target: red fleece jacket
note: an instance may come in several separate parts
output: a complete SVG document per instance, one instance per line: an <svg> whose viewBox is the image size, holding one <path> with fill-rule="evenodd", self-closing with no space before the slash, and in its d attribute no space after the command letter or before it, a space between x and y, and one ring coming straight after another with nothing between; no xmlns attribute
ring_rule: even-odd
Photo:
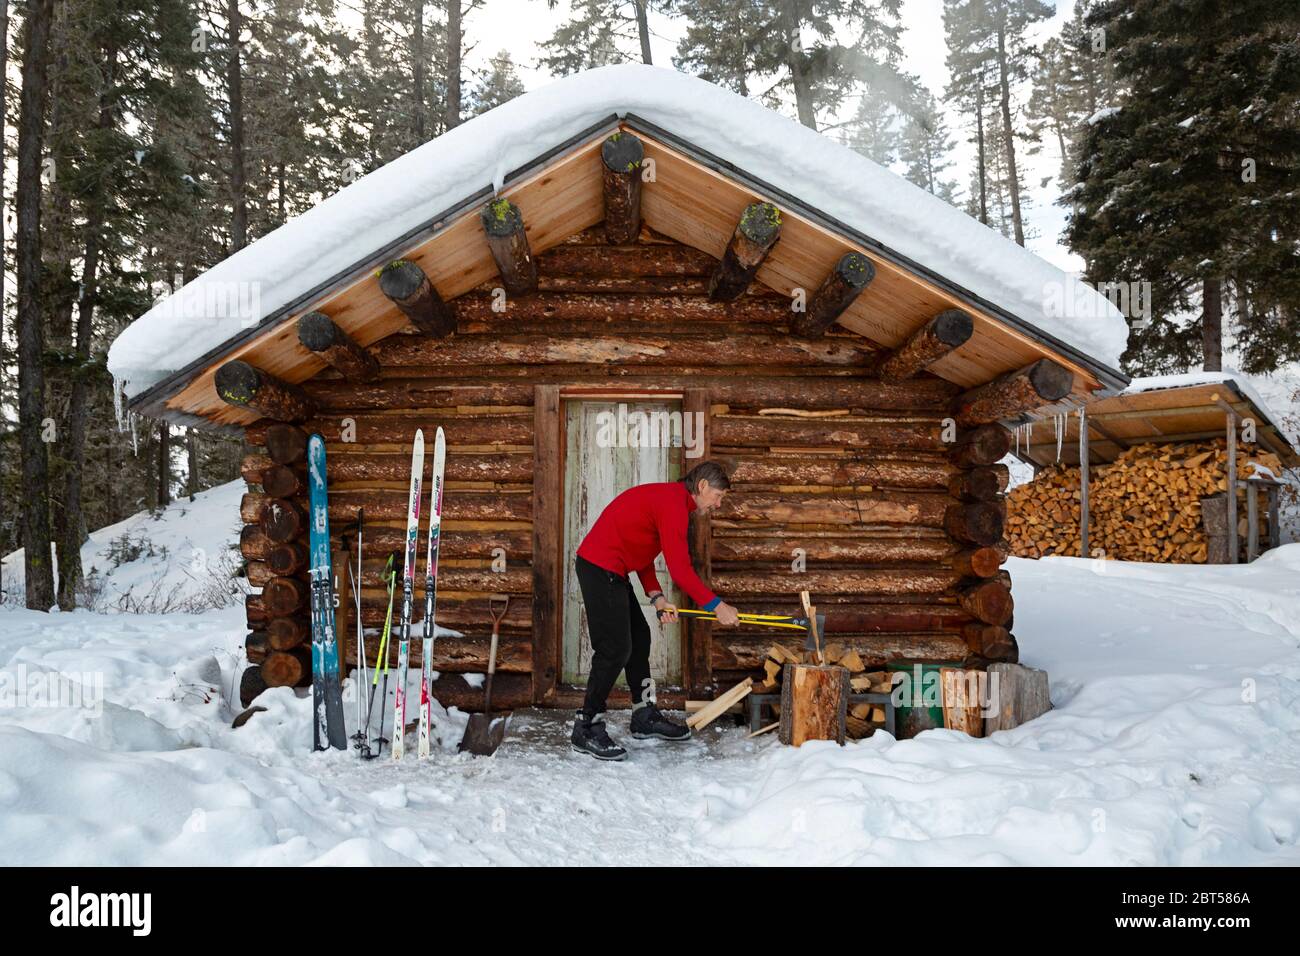
<svg viewBox="0 0 1300 956"><path fill-rule="evenodd" d="M721 601L700 579L692 567L687 544L688 516L696 507L694 499L680 481L635 486L621 493L603 510L577 550L577 554L593 564L623 576L634 570L647 594L662 590L654 572L654 559L663 552L672 579L701 608L712 610Z"/></svg>

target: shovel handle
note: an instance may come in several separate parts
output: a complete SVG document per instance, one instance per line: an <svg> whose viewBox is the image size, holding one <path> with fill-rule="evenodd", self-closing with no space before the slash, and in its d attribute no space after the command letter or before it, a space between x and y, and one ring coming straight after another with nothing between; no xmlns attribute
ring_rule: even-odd
<svg viewBox="0 0 1300 956"><path fill-rule="evenodd" d="M490 642L488 668L485 689L484 714L491 712L491 699L493 680L496 668L496 663L499 641L499 631L500 623L508 611L509 601L509 595L493 595L489 600L489 608L493 621L493 628Z"/></svg>

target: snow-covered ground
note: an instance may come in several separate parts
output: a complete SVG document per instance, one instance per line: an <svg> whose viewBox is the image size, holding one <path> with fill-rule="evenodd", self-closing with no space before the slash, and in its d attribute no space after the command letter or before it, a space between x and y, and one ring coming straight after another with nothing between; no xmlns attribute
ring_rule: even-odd
<svg viewBox="0 0 1300 956"><path fill-rule="evenodd" d="M1050 671L1055 710L1027 725L983 740L940 729L903 742L884 734L843 748L817 742L794 750L721 721L687 744L638 742L622 734L627 715L612 716L612 730L631 747L629 762L605 765L567 751L565 713L518 713L496 758L456 754L465 716L438 711L441 749L429 762L359 762L352 753L310 753L310 700L286 688L266 692L257 702L268 708L237 730L230 728L244 633L242 608L156 615L0 609L0 864L626 864L801 863L1300 864L1300 545L1290 545L1247 567L1174 567L1057 558L1011 562L1023 661ZM190 544L209 551L221 546L218 538ZM188 530L204 526L190 510Z"/></svg>
<svg viewBox="0 0 1300 956"><path fill-rule="evenodd" d="M242 580L232 580L231 575L239 566L239 501L248 486L237 480L175 501L154 513L146 511L91 533L82 548L82 565L90 586L81 604L103 609L167 611L235 604L243 593ZM23 551L19 549L3 558L3 603L22 605L24 590Z"/></svg>

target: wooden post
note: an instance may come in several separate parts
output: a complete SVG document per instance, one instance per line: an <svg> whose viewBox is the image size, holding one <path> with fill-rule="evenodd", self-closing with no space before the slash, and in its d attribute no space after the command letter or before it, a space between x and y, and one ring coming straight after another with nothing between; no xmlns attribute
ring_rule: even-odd
<svg viewBox="0 0 1300 956"><path fill-rule="evenodd" d="M1089 467L1090 461L1089 438L1089 425L1085 409L1081 408L1079 414L1079 435L1081 510L1080 521L1081 557L1089 558L1089 522L1090 518L1089 503L1089 490L1090 480Z"/></svg>
<svg viewBox="0 0 1300 956"><path fill-rule="evenodd" d="M798 335L813 337L822 335L855 300L873 279L875 275L875 268L869 259L857 252L849 252L840 259L820 286L802 313L796 313L791 323L791 331Z"/></svg>
<svg viewBox="0 0 1300 956"><path fill-rule="evenodd" d="M228 404L258 412L265 417L284 422L302 421L314 415L314 405L310 398L296 386L284 382L241 360L232 360L222 365L215 374L215 388L220 398Z"/></svg>
<svg viewBox="0 0 1300 956"><path fill-rule="evenodd" d="M400 258L383 267L377 274L381 291L421 332L436 338L444 338L456 331L457 323L456 313L453 306L443 301L425 273L416 263Z"/></svg>
<svg viewBox="0 0 1300 956"><path fill-rule="evenodd" d="M1237 510L1236 487L1237 466L1236 453L1236 415L1233 411L1226 414L1227 448L1227 524L1228 564L1239 564L1238 557L1239 541L1237 527Z"/></svg>
<svg viewBox="0 0 1300 956"><path fill-rule="evenodd" d="M748 288L766 256L780 237L781 217L779 210L772 203L751 203L743 212L719 264L710 281L709 298L715 302L733 301L741 296Z"/></svg>
<svg viewBox="0 0 1300 956"><path fill-rule="evenodd" d="M1280 547L1280 486L1275 484L1269 487L1268 494L1268 519L1269 549Z"/></svg>
<svg viewBox="0 0 1300 956"><path fill-rule="evenodd" d="M1257 497L1257 483L1253 480L1247 479L1246 483L1247 497L1248 522L1247 545L1247 562L1253 562L1259 555L1259 513Z"/></svg>
<svg viewBox="0 0 1300 956"><path fill-rule="evenodd" d="M608 137L602 145L601 151L605 213L605 230L607 242L612 245L632 244L637 240L640 230L640 214L642 185L641 168L644 152L642 141L630 132L620 131Z"/></svg>
<svg viewBox="0 0 1300 956"><path fill-rule="evenodd" d="M685 683L691 697L703 698L709 696L713 682L712 663L712 621L688 618L683 620L683 628L686 644L682 658L686 664ZM710 398L708 389L692 388L684 390L682 404L682 416L696 416L703 424L703 431L696 436L701 454L695 458L686 458L683 450L682 474L686 473L695 464L708 458L710 454L709 431ZM712 573L712 547L711 518L693 512L690 517L689 543L692 563L701 579L710 581Z"/></svg>
<svg viewBox="0 0 1300 956"><path fill-rule="evenodd" d="M964 311L955 309L941 312L917 330L898 348L882 357L877 370L879 377L886 382L899 382L912 377L931 364L964 344L973 335L973 318Z"/></svg>
<svg viewBox="0 0 1300 956"><path fill-rule="evenodd" d="M489 201L483 208L480 217L486 239L501 276L504 288L511 294L520 295L530 293L537 289L538 281L537 266L530 249L521 213L517 206L503 197Z"/></svg>
<svg viewBox="0 0 1300 956"><path fill-rule="evenodd" d="M533 581L532 612L533 668L533 698L536 703L552 703L557 693L562 638L561 597L563 570L560 566L564 517L563 448L563 419L558 385L536 385L534 402L534 452L532 528L533 540L532 563Z"/></svg>
<svg viewBox="0 0 1300 956"><path fill-rule="evenodd" d="M318 355L346 379L356 382L369 382L379 377L380 371L378 361L357 343L328 316L320 312L312 312L298 319L298 339L302 345Z"/></svg>

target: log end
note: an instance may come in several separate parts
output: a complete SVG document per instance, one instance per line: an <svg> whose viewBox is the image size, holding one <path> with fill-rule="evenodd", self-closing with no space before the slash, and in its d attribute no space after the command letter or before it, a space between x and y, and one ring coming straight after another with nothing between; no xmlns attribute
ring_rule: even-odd
<svg viewBox="0 0 1300 956"><path fill-rule="evenodd" d="M524 231L523 217L518 207L503 196L487 202L481 211L480 217L483 228L487 235L500 238L507 237Z"/></svg>
<svg viewBox="0 0 1300 956"><path fill-rule="evenodd" d="M1038 361L1029 370L1028 377L1036 393L1046 402L1058 401L1069 395L1073 385L1074 375L1070 370L1051 359L1044 358Z"/></svg>
<svg viewBox="0 0 1300 956"><path fill-rule="evenodd" d="M780 210L771 203L762 202L750 204L743 212L736 230L758 246L765 247L773 245L779 236L782 220Z"/></svg>
<svg viewBox="0 0 1300 956"><path fill-rule="evenodd" d="M233 360L223 364L215 373L215 388L221 400L238 407L247 407L254 401L261 382L261 373L250 364L241 360Z"/></svg>
<svg viewBox="0 0 1300 956"><path fill-rule="evenodd" d="M963 310L953 309L944 312L935 317L933 325L933 333L938 340L951 347L956 348L966 343L973 334L973 318Z"/></svg>
<svg viewBox="0 0 1300 956"><path fill-rule="evenodd" d="M840 259L836 266L835 271L850 289L860 291L866 287L875 277L875 267L869 258L857 252L849 252Z"/></svg>
<svg viewBox="0 0 1300 956"><path fill-rule="evenodd" d="M381 290L389 299L397 301L407 300L416 293L427 279L426 275L418 265L408 260L400 259L389 263L378 270L377 275Z"/></svg>
<svg viewBox="0 0 1300 956"><path fill-rule="evenodd" d="M314 352L322 352L335 345L339 337L339 329L330 317L320 312L312 312L298 319L298 333L300 344Z"/></svg>
<svg viewBox="0 0 1300 956"><path fill-rule="evenodd" d="M639 171L644 155L644 149L642 141L634 135L625 131L619 131L610 135L602 144L601 157L605 167L612 172L629 174Z"/></svg>

